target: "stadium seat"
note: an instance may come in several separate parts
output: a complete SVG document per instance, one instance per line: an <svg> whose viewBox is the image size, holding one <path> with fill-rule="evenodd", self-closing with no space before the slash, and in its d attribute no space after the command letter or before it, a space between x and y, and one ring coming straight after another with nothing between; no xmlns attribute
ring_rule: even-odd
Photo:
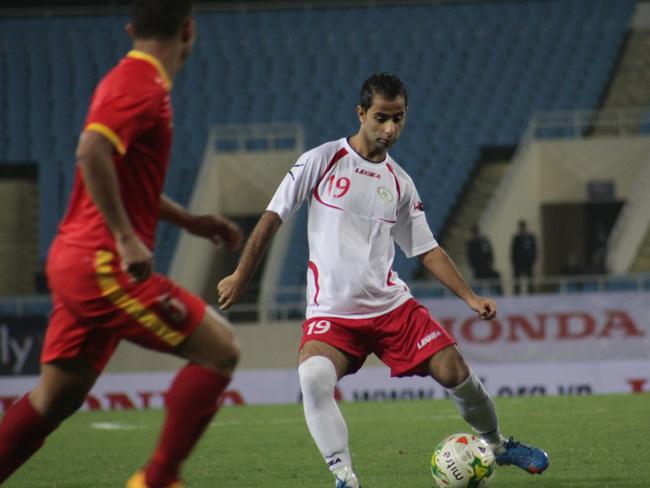
<svg viewBox="0 0 650 488"><path fill-rule="evenodd" d="M641 285L643 290L650 290L650 276L647 276L642 279L642 285Z"/></svg>
<svg viewBox="0 0 650 488"><path fill-rule="evenodd" d="M610 291L631 291L639 289L639 282L625 278L613 277L608 279L606 283L606 289Z"/></svg>

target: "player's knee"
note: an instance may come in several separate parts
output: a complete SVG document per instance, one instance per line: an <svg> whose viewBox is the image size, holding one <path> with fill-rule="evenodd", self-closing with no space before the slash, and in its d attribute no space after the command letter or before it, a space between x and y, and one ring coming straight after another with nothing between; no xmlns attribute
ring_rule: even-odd
<svg viewBox="0 0 650 488"><path fill-rule="evenodd" d="M333 394L337 379L336 370L331 360L323 356L312 356L301 363L298 369L301 388L304 396L318 397L325 396L331 396Z"/></svg>
<svg viewBox="0 0 650 488"><path fill-rule="evenodd" d="M458 351L454 348L449 350L449 354L445 357L444 361L439 362L436 366L433 376L440 385L447 389L456 387L466 381L470 374L470 370L468 365Z"/></svg>
<svg viewBox="0 0 650 488"><path fill-rule="evenodd" d="M240 348L231 326L222 318L209 313L204 323L200 324L187 341L180 346L178 353L185 358L202 366L211 369L228 376L232 375L239 361L241 353Z"/></svg>
<svg viewBox="0 0 650 488"><path fill-rule="evenodd" d="M232 373L236 368L239 362L241 355L241 351L240 347L238 343L233 336L230 341L226 344L224 348L223 355L220 361L220 367L225 371Z"/></svg>
<svg viewBox="0 0 650 488"><path fill-rule="evenodd" d="M442 377L439 381L443 387L448 388L453 388L458 386L465 382L469 376L470 372L467 364L463 362L454 364L445 369L443 373Z"/></svg>
<svg viewBox="0 0 650 488"><path fill-rule="evenodd" d="M63 402L61 406L61 410L62 420L70 416L80 409L84 402L86 397L85 393L79 393L78 395L68 398Z"/></svg>
<svg viewBox="0 0 650 488"><path fill-rule="evenodd" d="M84 403L86 396L86 391L72 391L68 390L61 393L54 393L42 388L36 388L31 392L29 397L32 404L37 411L50 420L57 423L61 422L69 417L77 411Z"/></svg>
<svg viewBox="0 0 650 488"><path fill-rule="evenodd" d="M91 365L82 359L64 359L42 365L41 377L39 382L29 395L29 399L35 409L45 417L54 422L59 423L77 411L83 404L97 377L97 373Z"/></svg>
<svg viewBox="0 0 650 488"><path fill-rule="evenodd" d="M219 345L218 349L213 350L210 354L205 354L203 364L207 367L213 369L221 373L229 376L233 374L239 362L241 353L239 344L234 337L229 337L228 339L223 341Z"/></svg>

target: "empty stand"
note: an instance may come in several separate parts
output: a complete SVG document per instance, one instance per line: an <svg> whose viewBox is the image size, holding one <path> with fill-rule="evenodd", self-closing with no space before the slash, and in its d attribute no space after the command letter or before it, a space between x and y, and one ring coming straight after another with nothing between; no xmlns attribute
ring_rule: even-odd
<svg viewBox="0 0 650 488"><path fill-rule="evenodd" d="M538 1L341 8L207 12L198 14L198 37L195 53L175 82L175 139L166 192L186 204L203 154L209 125L220 123L299 122L305 126L305 148L355 132L357 125L354 111L361 82L374 71L394 71L405 81L410 93L409 119L403 137L392 154L416 179L434 233L439 232L473 168L482 145L515 145L534 111L596 108L602 97L636 0L542 0ZM0 18L0 101L0 161L37 160L41 168L40 253L43 257L64 208L74 169L74 150L93 86L129 48L123 17ZM284 286L304 284L306 255L305 222L303 211L283 281ZM159 231L158 269L167 270L178 233L163 225ZM417 263L398 254L396 270L408 280L416 270Z"/></svg>

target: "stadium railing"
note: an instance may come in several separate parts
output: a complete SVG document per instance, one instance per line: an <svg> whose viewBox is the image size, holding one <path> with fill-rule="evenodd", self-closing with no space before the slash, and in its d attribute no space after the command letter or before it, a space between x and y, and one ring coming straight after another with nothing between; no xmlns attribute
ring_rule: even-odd
<svg viewBox="0 0 650 488"><path fill-rule="evenodd" d="M631 273L625 274L584 275L566 276L545 276L533 277L533 294L564 294L611 292L635 292L650 291L650 273ZM285 286L278 289L275 302L267 305L267 310L264 315L270 323L293 320L298 321L304 317L305 303L305 286ZM0 317L31 316L49 314L51 303L49 295L26 295L24 296L0 296ZM423 280L410 283L410 292L418 299L433 299L454 298L453 293L436 281ZM222 313L234 323L256 323L262 315L259 303L238 303L229 310ZM511 289L503 288L498 280L472 280L471 285L479 295L497 297L511 295Z"/></svg>
<svg viewBox="0 0 650 488"><path fill-rule="evenodd" d="M560 111L538 112L531 119L524 137L529 139L562 138L579 138L595 133L599 135L615 136L636 135L646 132L650 118L648 107L638 107L636 108L617 108L594 111Z"/></svg>
<svg viewBox="0 0 650 488"><path fill-rule="evenodd" d="M650 273L631 273L629 274L577 275L573 276L535 276L532 283L534 294L572 294L581 293L650 291ZM272 322L282 322L290 320L300 320L304 319L305 301L305 286L284 286L277 289L275 303L269 304L265 316ZM439 299L456 297L452 292L436 281L427 280L409 282L410 292L418 299ZM470 284L478 294L495 297L511 295L511 289L503 286L499 280L471 280ZM259 310L258 304L254 303L234 305L231 310L224 312L233 322L238 322L238 316L247 317Z"/></svg>

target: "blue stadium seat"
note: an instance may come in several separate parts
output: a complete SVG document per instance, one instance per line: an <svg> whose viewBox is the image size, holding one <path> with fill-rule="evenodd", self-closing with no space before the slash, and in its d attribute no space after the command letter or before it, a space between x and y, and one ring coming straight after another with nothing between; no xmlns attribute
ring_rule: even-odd
<svg viewBox="0 0 650 488"><path fill-rule="evenodd" d="M644 290L650 290L650 275L646 275L648 276L643 277L641 281L641 288Z"/></svg>
<svg viewBox="0 0 650 488"><path fill-rule="evenodd" d="M18 315L18 308L15 303L11 302L0 302L0 316L13 316Z"/></svg>
<svg viewBox="0 0 650 488"><path fill-rule="evenodd" d="M607 280L606 285L606 289L610 291L633 291L639 289L639 282L625 278L612 277Z"/></svg>
<svg viewBox="0 0 650 488"><path fill-rule="evenodd" d="M590 292L601 291L602 289L601 285L596 281L587 281L582 283L582 288L583 292Z"/></svg>
<svg viewBox="0 0 650 488"><path fill-rule="evenodd" d="M581 293L597 291L598 289L598 284L595 282L585 281L587 282L581 280L577 281L572 280L568 280L562 284L560 291L567 293Z"/></svg>

